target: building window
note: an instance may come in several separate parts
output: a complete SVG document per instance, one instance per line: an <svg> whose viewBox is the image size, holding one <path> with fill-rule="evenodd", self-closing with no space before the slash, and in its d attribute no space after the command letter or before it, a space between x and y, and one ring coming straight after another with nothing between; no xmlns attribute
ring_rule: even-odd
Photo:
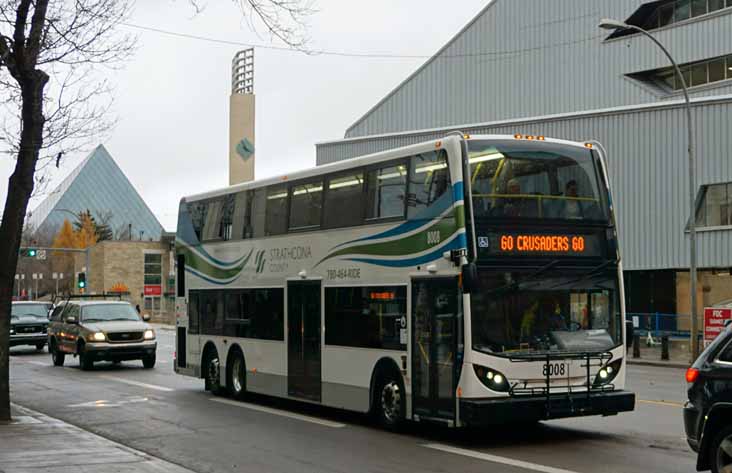
<svg viewBox="0 0 732 473"><path fill-rule="evenodd" d="M732 7L732 0L713 0L673 0L662 4L648 15L646 21L638 25L648 29L654 29L666 26L693 18L712 13L727 7Z"/></svg>
<svg viewBox="0 0 732 473"><path fill-rule="evenodd" d="M732 55L691 63L681 64L679 67L686 83L687 87L695 87L725 80L732 79ZM673 67L668 67L639 73L629 74L629 77L651 85L655 86L664 91L677 91L683 88L681 80Z"/></svg>
<svg viewBox="0 0 732 473"><path fill-rule="evenodd" d="M406 286L371 286L369 287L349 287L325 288L325 344L350 347L406 350Z"/></svg>
<svg viewBox="0 0 732 473"><path fill-rule="evenodd" d="M696 216L696 225L699 227L709 227L732 226L732 183L722 183L702 186L701 195L697 209Z"/></svg>
<svg viewBox="0 0 732 473"><path fill-rule="evenodd" d="M667 0L643 3L625 22L628 24L641 27L647 30L653 30L713 13L723 9L732 7L732 0ZM611 34L608 39L631 35L639 33L631 30L618 30Z"/></svg>
<svg viewBox="0 0 732 473"><path fill-rule="evenodd" d="M148 313L157 314L161 312L162 280L162 254L158 253L144 253L144 294L143 307Z"/></svg>

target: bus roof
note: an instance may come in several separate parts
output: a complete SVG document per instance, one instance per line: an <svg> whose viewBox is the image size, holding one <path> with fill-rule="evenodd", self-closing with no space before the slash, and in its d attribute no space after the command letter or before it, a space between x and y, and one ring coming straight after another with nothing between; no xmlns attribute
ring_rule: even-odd
<svg viewBox="0 0 732 473"><path fill-rule="evenodd" d="M434 150L435 143L457 138L457 132L442 138L428 140L415 144L369 154L290 173L259 180L251 181L206 192L183 197L183 201L189 202L203 200L241 191L290 182L330 173L342 171L366 165L374 164L407 155L411 153L415 153ZM516 135L463 135L468 141L479 140L517 140ZM584 143L553 138L543 137L543 141L533 140L539 143L544 142L584 148Z"/></svg>

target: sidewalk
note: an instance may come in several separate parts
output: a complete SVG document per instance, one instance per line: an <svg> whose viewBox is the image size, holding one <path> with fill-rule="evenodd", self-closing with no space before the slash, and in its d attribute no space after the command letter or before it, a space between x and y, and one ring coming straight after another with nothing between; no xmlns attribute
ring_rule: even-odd
<svg viewBox="0 0 732 473"><path fill-rule="evenodd" d="M633 358L633 354L632 347L629 348L626 355L628 364L635 365L639 365L665 367L685 369L690 366L690 354L688 348L688 344L672 344L669 349L669 360L661 360L661 348L660 344L654 346L648 347L644 340L640 347L640 358Z"/></svg>
<svg viewBox="0 0 732 473"><path fill-rule="evenodd" d="M189 470L122 445L61 421L14 404L11 407L13 418L11 423L0 423L0 473L82 473L101 472L130 473L134 472L147 473L192 473Z"/></svg>
<svg viewBox="0 0 732 473"><path fill-rule="evenodd" d="M158 323L150 323L151 326L157 331L162 331L160 330L167 331L175 331L175 325L166 324Z"/></svg>

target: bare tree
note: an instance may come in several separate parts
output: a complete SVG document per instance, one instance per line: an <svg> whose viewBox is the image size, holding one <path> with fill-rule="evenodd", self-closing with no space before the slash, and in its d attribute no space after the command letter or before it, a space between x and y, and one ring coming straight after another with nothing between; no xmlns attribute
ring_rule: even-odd
<svg viewBox="0 0 732 473"><path fill-rule="evenodd" d="M292 48L305 51L309 39L307 35L308 27L307 20L315 12L313 0L230 0L240 8L244 19L253 31L258 31L262 26L268 32L271 37L279 40ZM205 7L205 0L188 0L198 13Z"/></svg>
<svg viewBox="0 0 732 473"><path fill-rule="evenodd" d="M9 378L9 322L15 270L18 262L18 252L29 198L46 184L45 170L58 165L63 156L83 148L95 141L114 124L107 114L111 101L111 89L107 81L96 74L101 66L114 67L130 56L134 49L136 39L117 28L128 19L134 0L0 0L0 140L0 152L15 158L15 168L8 182L8 192L0 223L0 421L10 419ZM306 19L313 11L309 0L231 0L241 7L244 17L256 31L256 23L261 22L272 36L295 48L303 50L306 43ZM188 0L198 12L203 7L202 0Z"/></svg>
<svg viewBox="0 0 732 473"><path fill-rule="evenodd" d="M0 131L6 153L16 158L15 168L8 182L8 193L0 226L0 420L9 419L9 318L15 269L18 261L18 250L28 203L38 181L43 186L43 168L60 160L63 155L83 147L90 140L111 125L104 118L109 105L98 97L109 93L108 84L93 73L97 64L118 64L133 51L135 38L117 31L116 27L129 16L131 0L0 0L0 105L4 110Z"/></svg>

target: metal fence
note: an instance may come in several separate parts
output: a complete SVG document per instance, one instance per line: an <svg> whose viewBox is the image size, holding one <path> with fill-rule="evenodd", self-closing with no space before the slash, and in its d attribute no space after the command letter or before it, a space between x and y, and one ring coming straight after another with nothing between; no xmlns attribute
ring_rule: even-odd
<svg viewBox="0 0 732 473"><path fill-rule="evenodd" d="M658 337L662 335L667 335L674 338L688 338L690 334L691 318L689 314L648 313L636 313L628 312L626 315L626 320L632 322L635 333L646 337L649 333L654 337ZM701 328L701 318L699 318L700 323L699 327Z"/></svg>

